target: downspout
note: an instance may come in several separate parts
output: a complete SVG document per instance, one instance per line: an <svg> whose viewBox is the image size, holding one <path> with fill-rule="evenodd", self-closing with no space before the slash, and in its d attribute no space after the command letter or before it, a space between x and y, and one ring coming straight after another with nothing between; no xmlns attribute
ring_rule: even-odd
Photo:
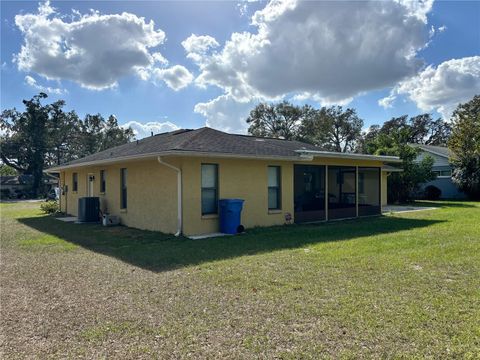
<svg viewBox="0 0 480 360"><path fill-rule="evenodd" d="M159 157L158 155L157 159L159 163L177 172L177 177L177 227L177 231L174 235L178 237L179 236L181 235L182 231L182 176L181 169L163 161L160 155Z"/></svg>

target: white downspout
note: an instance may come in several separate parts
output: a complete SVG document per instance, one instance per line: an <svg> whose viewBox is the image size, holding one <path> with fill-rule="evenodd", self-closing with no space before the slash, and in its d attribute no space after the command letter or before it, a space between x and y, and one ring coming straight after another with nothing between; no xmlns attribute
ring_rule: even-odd
<svg viewBox="0 0 480 360"><path fill-rule="evenodd" d="M182 176L181 169L163 161L159 155L157 159L159 163L177 172L177 227L177 232L173 235L177 236L180 236L182 232Z"/></svg>

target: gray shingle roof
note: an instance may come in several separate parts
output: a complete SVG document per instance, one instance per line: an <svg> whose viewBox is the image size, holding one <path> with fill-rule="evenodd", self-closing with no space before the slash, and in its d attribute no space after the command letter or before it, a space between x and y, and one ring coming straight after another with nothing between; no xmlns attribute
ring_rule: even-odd
<svg viewBox="0 0 480 360"><path fill-rule="evenodd" d="M180 152L202 152L216 154L229 154L242 156L295 157L299 155L294 150L321 150L320 148L303 142L269 138L260 138L251 136L231 134L226 133L206 127L194 130L188 129L164 133L142 139L96 153L83 158L71 161L61 165L66 166L127 157L132 157L150 154L159 154L163 152L173 151Z"/></svg>
<svg viewBox="0 0 480 360"><path fill-rule="evenodd" d="M450 150L446 147L429 145L419 144L409 144L411 145L419 148L425 151L433 153L448 158L452 156L452 154Z"/></svg>

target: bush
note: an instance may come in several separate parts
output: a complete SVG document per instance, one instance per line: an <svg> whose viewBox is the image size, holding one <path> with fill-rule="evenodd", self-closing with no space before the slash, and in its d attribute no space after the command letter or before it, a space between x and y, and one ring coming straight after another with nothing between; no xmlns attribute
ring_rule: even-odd
<svg viewBox="0 0 480 360"><path fill-rule="evenodd" d="M430 185L425 188L425 198L428 200L438 200L440 197L442 193L440 189L435 186L431 185Z"/></svg>
<svg viewBox="0 0 480 360"><path fill-rule="evenodd" d="M47 214L54 214L58 212L59 212L59 206L57 201L47 201L43 203L42 203L40 207L41 211Z"/></svg>
<svg viewBox="0 0 480 360"><path fill-rule="evenodd" d="M0 198L3 199L9 199L11 197L11 193L10 189L6 188L8 189L1 189L0 192Z"/></svg>

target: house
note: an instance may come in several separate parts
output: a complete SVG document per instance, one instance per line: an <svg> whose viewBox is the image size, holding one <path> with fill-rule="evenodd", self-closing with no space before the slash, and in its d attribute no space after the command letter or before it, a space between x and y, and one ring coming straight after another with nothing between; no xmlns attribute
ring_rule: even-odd
<svg viewBox="0 0 480 360"><path fill-rule="evenodd" d="M245 200L242 215L242 223L246 228L284 224L290 220L297 223L340 219L381 214L381 206L386 203L386 187L387 171L382 171L382 167L389 163L400 163L397 157L328 152L303 142L230 134L205 127L194 130L179 130L160 134L129 143L51 168L49 172L60 174L61 188L60 207L63 212L77 215L78 197L95 196L100 198L101 211L120 216L122 224L132 227L190 236L219 232L218 200L224 198L240 198Z"/></svg>
<svg viewBox="0 0 480 360"><path fill-rule="evenodd" d="M464 193L460 191L452 181L452 167L449 161L452 155L449 149L445 147L419 144L412 144L410 145L420 149L420 152L416 160L418 162L422 161L426 156L430 156L435 160L432 168L437 177L436 179L421 185L420 191L423 195L424 189L428 186L434 186L441 190L441 194L440 198L445 199L462 199L466 197Z"/></svg>
<svg viewBox="0 0 480 360"><path fill-rule="evenodd" d="M15 198L13 199L22 198L27 198L31 196L31 190L33 182L33 176L29 174L23 174L25 175L0 176L0 190L1 198L4 199ZM58 185L58 180L51 176L47 176L43 181L44 191L48 191Z"/></svg>

